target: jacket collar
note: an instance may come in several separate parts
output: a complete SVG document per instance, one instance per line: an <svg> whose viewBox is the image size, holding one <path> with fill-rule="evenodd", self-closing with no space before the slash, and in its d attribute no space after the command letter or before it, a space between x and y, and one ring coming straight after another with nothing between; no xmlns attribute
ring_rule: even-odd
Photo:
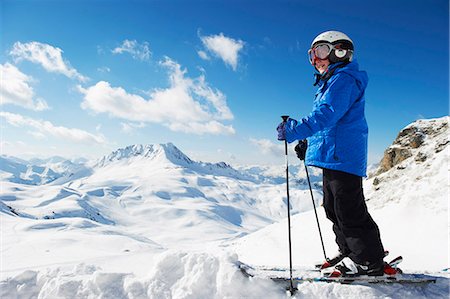
<svg viewBox="0 0 450 299"><path fill-rule="evenodd" d="M342 67L346 66L349 63L340 62L336 62L338 63L330 64L328 67L326 71L322 74L320 74L317 70L314 75L315 77L315 83L312 85L316 86L319 85L319 87L320 87L325 84L328 80L333 75L335 70Z"/></svg>

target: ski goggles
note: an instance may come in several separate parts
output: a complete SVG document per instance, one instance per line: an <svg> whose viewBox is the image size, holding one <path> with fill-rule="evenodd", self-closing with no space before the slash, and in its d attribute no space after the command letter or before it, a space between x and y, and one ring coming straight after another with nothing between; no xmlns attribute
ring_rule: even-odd
<svg viewBox="0 0 450 299"><path fill-rule="evenodd" d="M333 49L340 47L337 45L338 47L336 47L328 43L321 43L308 50L308 54L311 65L312 63L313 65L316 58L322 60L328 58L330 54Z"/></svg>

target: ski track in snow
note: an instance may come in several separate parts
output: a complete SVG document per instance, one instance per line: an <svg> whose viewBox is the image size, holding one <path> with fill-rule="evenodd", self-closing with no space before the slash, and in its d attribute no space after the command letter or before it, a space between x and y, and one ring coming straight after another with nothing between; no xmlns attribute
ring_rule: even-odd
<svg viewBox="0 0 450 299"><path fill-rule="evenodd" d="M256 266L288 267L287 229L284 172L284 166L260 166L232 168L224 163L213 164L193 161L171 144L142 146L137 145L118 150L94 162L79 164L57 159L39 162L39 167L31 167L23 160L4 157L7 168L0 171L2 187L0 196L1 236L0 298L276 298L290 298L283 286L268 279L244 277L237 266L238 260ZM449 272L441 270L448 267L448 149L436 151L437 147L447 143L448 129L443 135L427 137L422 147L412 152L413 156L387 172L366 180L364 186L369 210L379 226L384 246L391 252L387 259L400 255L405 258L401 266L405 272L420 272L439 277L435 284L422 285L342 284L318 282L302 282L294 298L449 298ZM304 269L324 259L303 167L292 165L290 179L292 212L293 259L294 267ZM323 209L319 207L318 212L328 256L337 251L330 223L326 218ZM316 205L321 203L321 171L310 168ZM428 155L425 161L414 159L420 153ZM447 117L437 122L449 122ZM418 122L418 128L428 124Z"/></svg>

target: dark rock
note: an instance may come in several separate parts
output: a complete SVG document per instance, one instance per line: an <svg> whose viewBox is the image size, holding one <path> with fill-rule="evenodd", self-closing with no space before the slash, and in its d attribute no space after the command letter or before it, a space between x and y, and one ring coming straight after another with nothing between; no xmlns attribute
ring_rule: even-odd
<svg viewBox="0 0 450 299"><path fill-rule="evenodd" d="M437 143L435 147L435 153L438 153L445 149L447 145L450 142L448 141L450 140L446 139L444 140L443 140Z"/></svg>
<svg viewBox="0 0 450 299"><path fill-rule="evenodd" d="M373 185L376 186L380 183L381 180L377 177L375 177L373 181Z"/></svg>
<svg viewBox="0 0 450 299"><path fill-rule="evenodd" d="M423 162L427 159L427 155L425 153L421 152L420 152L416 155L415 160L417 162Z"/></svg>

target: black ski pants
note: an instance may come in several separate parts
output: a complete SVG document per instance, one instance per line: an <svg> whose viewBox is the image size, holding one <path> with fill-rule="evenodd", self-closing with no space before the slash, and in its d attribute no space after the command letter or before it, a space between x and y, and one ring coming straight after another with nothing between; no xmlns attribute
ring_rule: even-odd
<svg viewBox="0 0 450 299"><path fill-rule="evenodd" d="M384 251L378 227L368 212L363 193L362 178L358 176L344 172L327 169L323 169L323 182L324 206L327 217L333 222L333 228L340 251L358 264L363 264L377 262L384 258Z"/></svg>

